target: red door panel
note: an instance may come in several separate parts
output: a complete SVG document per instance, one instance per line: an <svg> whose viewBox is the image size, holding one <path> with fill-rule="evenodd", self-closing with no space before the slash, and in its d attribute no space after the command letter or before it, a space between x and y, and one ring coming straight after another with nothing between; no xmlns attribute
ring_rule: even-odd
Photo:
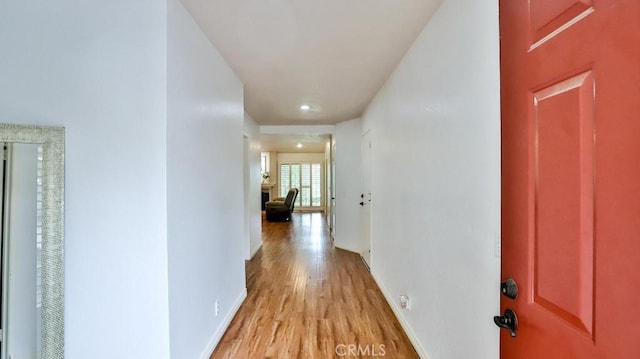
<svg viewBox="0 0 640 359"><path fill-rule="evenodd" d="M501 336L501 357L508 359L586 359L597 358L640 359L640 198L640 0L500 0L502 110L502 275L516 280L520 291L516 300L502 297L502 309L511 308L518 314L518 334L514 339L504 330Z"/></svg>
<svg viewBox="0 0 640 359"><path fill-rule="evenodd" d="M551 34L574 22L579 20L583 16L589 14L593 9L593 0L560 0L550 1L530 1L531 27L533 42L537 42Z"/></svg>
<svg viewBox="0 0 640 359"><path fill-rule="evenodd" d="M593 233L594 169L593 80L591 70L535 92L533 101L534 109L535 177L534 250L533 269L534 303L546 309L554 315L591 336L593 327L593 296L594 242Z"/></svg>

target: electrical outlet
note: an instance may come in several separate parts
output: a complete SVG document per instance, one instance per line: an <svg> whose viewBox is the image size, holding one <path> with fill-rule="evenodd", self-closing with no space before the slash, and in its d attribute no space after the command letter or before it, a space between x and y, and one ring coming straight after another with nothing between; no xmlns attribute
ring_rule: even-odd
<svg viewBox="0 0 640 359"><path fill-rule="evenodd" d="M400 304L400 308L404 310L410 310L410 306L409 297L405 294L404 294L400 296L400 301L399 299Z"/></svg>
<svg viewBox="0 0 640 359"><path fill-rule="evenodd" d="M219 313L220 307L219 300L216 300L215 303L215 307L214 312L215 310L215 316L217 317Z"/></svg>

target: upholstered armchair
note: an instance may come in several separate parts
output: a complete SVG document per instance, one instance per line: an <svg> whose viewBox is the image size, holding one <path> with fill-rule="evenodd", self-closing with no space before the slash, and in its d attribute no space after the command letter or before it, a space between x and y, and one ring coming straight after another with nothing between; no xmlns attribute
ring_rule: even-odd
<svg viewBox="0 0 640 359"><path fill-rule="evenodd" d="M290 220L294 207L295 201L299 191L297 188L291 188L287 194L286 198L277 198L272 201L267 202L265 205L266 215L266 219L269 221L285 221Z"/></svg>

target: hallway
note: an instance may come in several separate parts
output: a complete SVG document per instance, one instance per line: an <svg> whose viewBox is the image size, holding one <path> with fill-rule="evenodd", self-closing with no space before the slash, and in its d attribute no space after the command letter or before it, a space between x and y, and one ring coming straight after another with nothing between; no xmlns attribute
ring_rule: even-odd
<svg viewBox="0 0 640 359"><path fill-rule="evenodd" d="M211 359L234 358L331 358L348 357L371 358L376 357L401 358L419 358L370 274L357 254L335 248L331 243L325 220L321 213L295 213L291 222L278 223L266 222L263 214L263 247L247 265L247 297L213 354Z"/></svg>

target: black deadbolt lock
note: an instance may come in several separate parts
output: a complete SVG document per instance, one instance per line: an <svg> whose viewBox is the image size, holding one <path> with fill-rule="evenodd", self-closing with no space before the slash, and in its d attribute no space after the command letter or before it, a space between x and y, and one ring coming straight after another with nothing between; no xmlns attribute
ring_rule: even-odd
<svg viewBox="0 0 640 359"><path fill-rule="evenodd" d="M501 293L507 297L511 299L515 299L517 298L518 290L517 284L514 279L510 278L507 279L501 282Z"/></svg>

